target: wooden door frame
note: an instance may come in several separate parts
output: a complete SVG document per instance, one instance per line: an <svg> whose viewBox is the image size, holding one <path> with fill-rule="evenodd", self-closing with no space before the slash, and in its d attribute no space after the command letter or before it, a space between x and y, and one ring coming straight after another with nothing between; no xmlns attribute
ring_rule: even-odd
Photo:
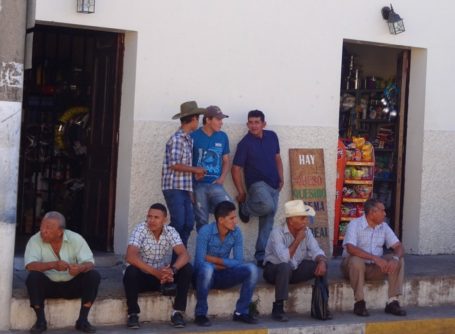
<svg viewBox="0 0 455 334"><path fill-rule="evenodd" d="M403 50L400 69L401 70L399 88L400 88L399 101L399 122L397 150L397 162L396 171L397 169L396 180L395 199L394 232L402 240L402 226L403 208L404 186L404 176L406 144L407 113L409 89L410 57L410 50Z"/></svg>

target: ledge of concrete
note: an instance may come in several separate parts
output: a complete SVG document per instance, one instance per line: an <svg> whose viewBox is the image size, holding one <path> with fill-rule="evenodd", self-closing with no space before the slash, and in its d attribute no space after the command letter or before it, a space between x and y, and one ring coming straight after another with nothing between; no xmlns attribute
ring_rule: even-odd
<svg viewBox="0 0 455 334"><path fill-rule="evenodd" d="M406 280L404 288L403 303L406 307L425 306L435 306L455 303L455 257L448 255L438 256L406 256ZM97 325L120 325L126 323L126 306L122 283L123 262L117 257L113 256L102 261L97 258L97 269L101 272L102 279L98 298L90 314L90 320ZM34 314L29 305L24 283L27 274L21 266L20 259L16 259L11 310L11 329L27 329L32 326L35 318ZM337 258L329 261L330 307L333 312L351 311L354 302L352 289L347 281L342 278L339 268L341 259ZM54 299L46 301L46 311L48 322L50 328L60 328L74 325L80 306L80 300L72 300ZM140 317L141 321L168 321L172 306L172 300L157 293L147 293L141 295L139 301L142 311ZM209 316L222 318L231 316L239 293L239 287L226 290L212 290L209 296ZM311 299L311 281L301 284L293 285L290 298L286 304L287 312L308 313ZM367 306L370 310L384 308L387 292L387 283L382 281L368 283L366 296ZM261 315L266 315L270 314L274 297L274 287L261 280L258 285L253 299L258 301L258 308ZM188 297L187 318L192 318L196 300L194 293L191 289Z"/></svg>

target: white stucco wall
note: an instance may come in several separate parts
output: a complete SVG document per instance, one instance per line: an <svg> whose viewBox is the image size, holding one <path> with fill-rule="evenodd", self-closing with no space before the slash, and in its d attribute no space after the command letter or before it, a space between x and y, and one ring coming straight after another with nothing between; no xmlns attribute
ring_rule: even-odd
<svg viewBox="0 0 455 334"><path fill-rule="evenodd" d="M396 36L390 35L379 10L387 3L377 0L310 1L306 0L157 1L139 0L127 2L116 0L96 0L96 14L76 14L74 0L37 0L36 17L39 22L114 30L127 32L125 59L122 110L119 181L123 186L117 200L115 250L120 253L124 248L125 226L130 226L145 213L147 205L162 198L159 188L159 176L164 142L177 125L169 121L181 102L194 98L202 105L217 104L231 116L226 122L226 129L231 137L231 149L235 150L236 144L244 130L246 111L255 108L264 110L270 127L278 132L286 165L288 147L323 147L325 151L329 209L329 223L333 221L333 195L342 45L344 40L369 42L411 49L411 70L409 100L409 126L407 140L406 172L403 219L404 243L407 250L416 253L455 253L455 230L450 226L455 217L455 209L450 206L455 178L451 172L455 116L450 98L455 87L453 76L455 72L455 45L452 29L443 28L441 22L450 23L455 6L451 0L436 0L428 8L428 3L409 0L396 0L393 4L396 11L404 18L406 32ZM289 198L288 183L281 197L281 202ZM230 180L226 187L233 189Z"/></svg>

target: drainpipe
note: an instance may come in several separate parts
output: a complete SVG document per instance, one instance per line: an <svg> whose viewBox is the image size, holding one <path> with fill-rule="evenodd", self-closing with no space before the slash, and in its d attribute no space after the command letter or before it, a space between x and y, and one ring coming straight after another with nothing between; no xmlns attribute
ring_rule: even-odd
<svg viewBox="0 0 455 334"><path fill-rule="evenodd" d="M23 85L24 56L26 29L26 14L29 3L25 0L0 0L0 140L0 253L2 258L0 262L0 330L6 330L10 328L10 309L12 293L14 250L16 222L19 156Z"/></svg>

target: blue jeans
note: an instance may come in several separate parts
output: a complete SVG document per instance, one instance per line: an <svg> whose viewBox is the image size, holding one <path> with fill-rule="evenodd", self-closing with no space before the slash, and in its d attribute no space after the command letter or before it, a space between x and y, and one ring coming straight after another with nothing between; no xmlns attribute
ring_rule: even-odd
<svg viewBox="0 0 455 334"><path fill-rule="evenodd" d="M258 238L257 237L255 257L258 262L262 262L264 258L266 245L271 231L273 227L275 214L277 210L279 190L273 188L263 181L259 181L251 185L248 190L245 205L242 206L244 214L259 217Z"/></svg>
<svg viewBox="0 0 455 334"><path fill-rule="evenodd" d="M225 190L221 184L213 183L212 184L206 183L198 183L194 185L194 193L195 199L194 212L195 214L196 228L198 232L200 228L208 223L209 213L213 213L216 205L223 201L232 201L232 200Z"/></svg>
<svg viewBox="0 0 455 334"><path fill-rule="evenodd" d="M185 247L187 246L187 242L194 225L194 216L192 203L191 199L190 192L182 190L170 189L172 190L163 190L163 194L170 214L170 226L174 227L180 235L180 236Z"/></svg>
<svg viewBox="0 0 455 334"><path fill-rule="evenodd" d="M242 283L242 285L239 298L237 302L235 311L244 314L249 314L249 308L258 277L258 271L256 266L251 263L246 263L233 267L220 270L215 270L214 264L203 262L197 269L195 273L196 287L196 293L197 301L195 309L195 316L203 315L207 315L208 307L207 299L210 288L219 289L226 289Z"/></svg>

